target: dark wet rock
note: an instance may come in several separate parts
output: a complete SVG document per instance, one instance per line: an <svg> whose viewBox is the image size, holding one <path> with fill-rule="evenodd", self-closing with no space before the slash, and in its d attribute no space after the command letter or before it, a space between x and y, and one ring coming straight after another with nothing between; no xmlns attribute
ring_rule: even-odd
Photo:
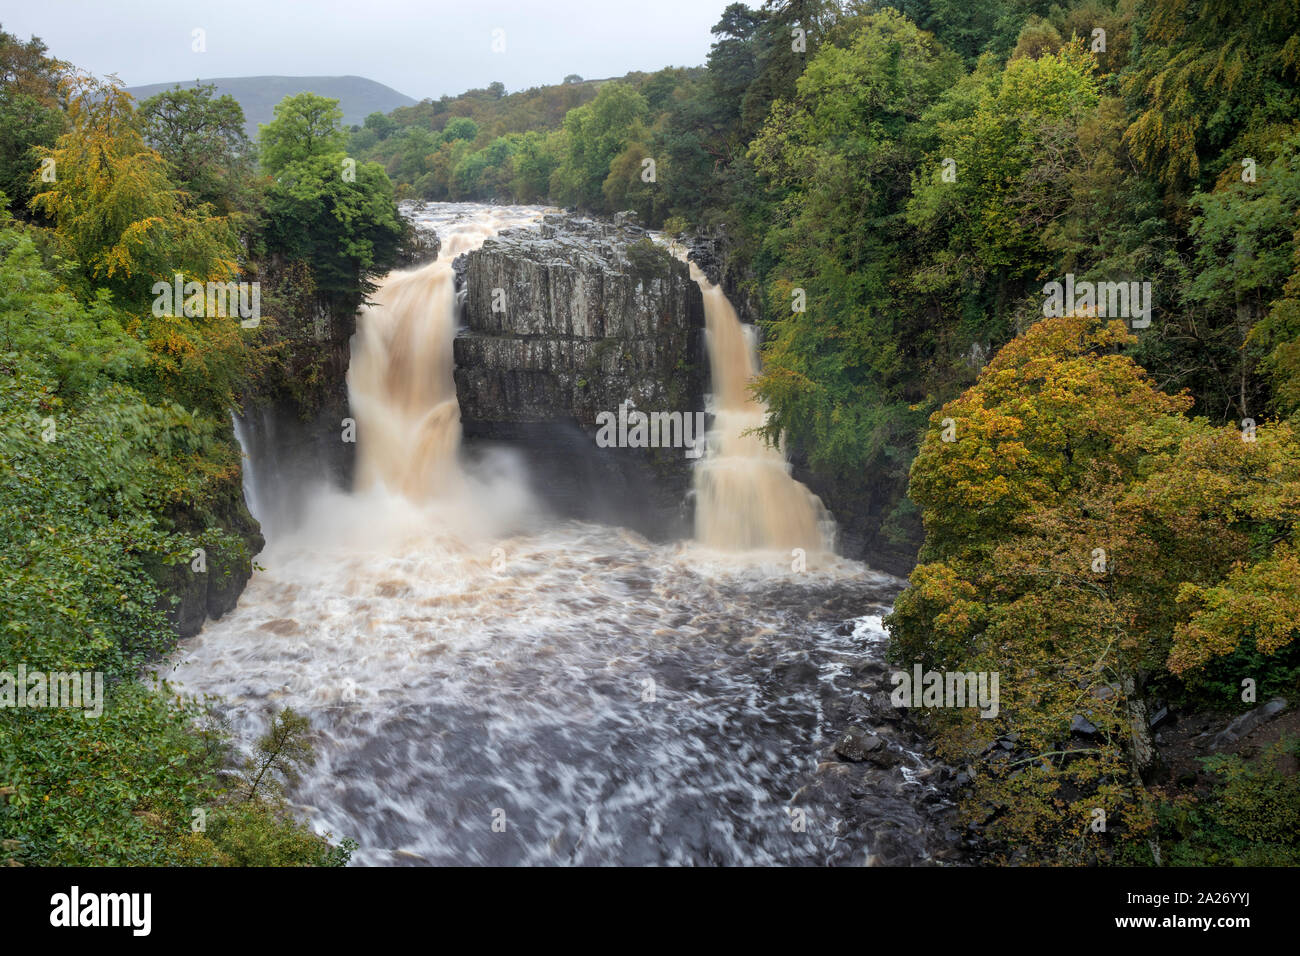
<svg viewBox="0 0 1300 956"><path fill-rule="evenodd" d="M853 762L860 762L867 759L868 755L884 746L884 741L879 737L866 731L860 727L851 726L835 745L834 752L843 759Z"/></svg>
<svg viewBox="0 0 1300 956"><path fill-rule="evenodd" d="M871 708L867 699L860 696L855 696L850 699L847 710L849 717L855 721L876 721L877 717L875 711Z"/></svg>
<svg viewBox="0 0 1300 956"><path fill-rule="evenodd" d="M866 758L871 764L879 768L888 770L896 767L904 761L900 753L888 747L881 746L873 748L867 753Z"/></svg>
<svg viewBox="0 0 1300 956"><path fill-rule="evenodd" d="M209 522L215 516L219 525L242 540L242 551L224 545L206 547L198 570L194 560L175 564L145 563L160 590L157 608L164 613L178 637L186 638L198 633L209 618L216 619L234 609L243 590L252 573L252 558L265 546L265 539L246 505L238 473L221 480L204 519ZM183 503L172 508L172 516L178 527L189 528L194 519Z"/></svg>
<svg viewBox="0 0 1300 956"><path fill-rule="evenodd" d="M906 709L894 707L891 702L889 692L880 692L872 695L871 699L874 706L874 712L878 714L878 719L883 722L897 725L905 722L907 718Z"/></svg>

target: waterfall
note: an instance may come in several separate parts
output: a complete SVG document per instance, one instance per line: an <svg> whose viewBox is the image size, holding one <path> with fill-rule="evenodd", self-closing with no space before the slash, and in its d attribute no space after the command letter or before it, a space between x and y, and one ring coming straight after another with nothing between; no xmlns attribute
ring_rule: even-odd
<svg viewBox="0 0 1300 956"><path fill-rule="evenodd" d="M750 385L758 371L757 347L750 328L741 323L722 289L712 283L694 262L687 265L703 296L712 385L713 427L707 437L707 452L694 468L696 539L707 546L730 550L779 549L802 548L809 552L834 551L835 524L820 499L791 476L791 467L782 450L767 443L757 431L766 423L767 407L750 392Z"/></svg>
<svg viewBox="0 0 1300 956"><path fill-rule="evenodd" d="M259 496L259 486L254 462L252 442L241 417L232 413L231 417L235 437L241 451L242 457L241 476L245 502L250 513L262 525L263 533L267 534L267 519L264 508Z"/></svg>
<svg viewBox="0 0 1300 956"><path fill-rule="evenodd" d="M362 491L381 485L415 500L452 490L459 476L456 462L460 441L460 418L452 372L452 339L454 332L454 278L450 258L441 255L437 261L414 271L390 274L360 317L348 377L349 397L358 428L357 490Z"/></svg>
<svg viewBox="0 0 1300 956"><path fill-rule="evenodd" d="M863 651L883 669L884 616L900 582L830 553L808 563L807 574L748 549L822 548L825 512L813 494L792 479L782 454L745 430L762 424L766 410L747 391L757 368L756 348L722 293L694 274L704 294L715 416L706 457L695 464L700 544L655 543L623 528L582 521L539 520L521 474L487 458L462 460L451 347L457 327L452 259L503 227L541 216L542 210L439 205L420 214L436 217L443 255L430 265L389 275L358 320L348 380L359 453L355 489L303 480L315 458L284 465L288 429L254 414L235 424L249 457L244 475L250 508L275 531L237 607L182 644L172 664L174 686L190 696L216 695L242 753L252 754L275 712L288 705L310 719L317 758L289 793L317 831L357 840L359 864L814 864L862 862L868 849L918 861L927 858L921 799L926 784L910 782L927 769L919 746L891 721L887 703L865 719L857 709ZM823 754L851 720L870 719L899 766L864 763L855 770L871 832L851 839L840 801L842 782L822 783ZM789 811L796 794L816 826L796 833Z"/></svg>
<svg viewBox="0 0 1300 956"><path fill-rule="evenodd" d="M363 492L381 488L415 502L456 496L464 487L458 456L461 437L460 415L453 375L452 341L456 330L457 307L453 263L458 256L479 246L503 228L536 220L541 212L509 208L490 214L456 218L438 225L441 245L437 260L417 269L390 273L359 315L347 379L351 406L357 423L358 455L356 491Z"/></svg>

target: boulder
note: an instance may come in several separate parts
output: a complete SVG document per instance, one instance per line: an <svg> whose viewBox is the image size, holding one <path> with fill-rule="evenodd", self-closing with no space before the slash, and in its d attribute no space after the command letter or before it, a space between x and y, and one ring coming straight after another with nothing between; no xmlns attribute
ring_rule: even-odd
<svg viewBox="0 0 1300 956"><path fill-rule="evenodd" d="M1288 700L1281 698L1276 698L1239 716L1233 720L1210 741L1210 750L1221 750L1231 746L1252 732L1268 720L1278 715L1288 707Z"/></svg>
<svg viewBox="0 0 1300 956"><path fill-rule="evenodd" d="M835 754L845 760L852 762L860 762L867 759L870 754L881 749L884 745L884 741L879 737L857 726L850 726L834 747Z"/></svg>

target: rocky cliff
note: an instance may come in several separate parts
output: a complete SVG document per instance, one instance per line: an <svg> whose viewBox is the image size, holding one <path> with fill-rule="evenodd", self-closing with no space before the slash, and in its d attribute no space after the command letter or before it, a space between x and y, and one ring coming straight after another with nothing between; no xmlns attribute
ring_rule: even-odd
<svg viewBox="0 0 1300 956"><path fill-rule="evenodd" d="M687 268L624 218L611 224L568 215L550 215L537 228L506 231L456 261L464 292L464 328L454 342L456 388L467 445L506 441L525 453L536 491L561 514L592 520L619 520L656 537L689 532L687 497L692 462L683 449L597 448L598 416L604 411L616 416L623 402L642 412L703 412L707 378L702 297Z"/></svg>

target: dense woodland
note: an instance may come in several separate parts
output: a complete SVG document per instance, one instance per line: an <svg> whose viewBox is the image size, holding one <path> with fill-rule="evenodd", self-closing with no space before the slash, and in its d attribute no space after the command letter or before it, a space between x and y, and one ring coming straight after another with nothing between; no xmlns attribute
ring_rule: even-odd
<svg viewBox="0 0 1300 956"><path fill-rule="evenodd" d="M113 674L112 706L97 724L53 710L0 716L0 855L19 863L343 862L348 852L301 830L271 791L258 794L204 714L134 676L174 640L166 597L201 547L214 567L245 573L251 559L228 415L251 390L302 390L321 371L295 331L323 312L353 310L411 240L395 199L547 201L603 215L632 208L648 226L720 242L730 293L758 303L769 427L820 473L889 490L889 533L920 544L919 561L889 623L897 665L1001 673L1002 708L994 721L969 710L934 710L926 720L941 753L971 776L963 813L981 827L992 859L1029 863L1300 863L1300 798L1294 738L1253 761L1229 754L1210 761L1215 786L1196 789L1165 772L1147 724L1157 706L1228 715L1300 688L1300 442L1300 8L1282 0L901 0L891 3L772 0L757 9L733 3L717 23L707 65L508 93L499 85L396 110L346 131L335 101L305 93L285 100L251 144L237 103L200 86L134 103L120 88L53 59L41 42L0 34L0 335L0 525L0 658ZM153 316L150 286L178 271L202 279L259 278L264 287L263 326L249 331L223 317ZM1044 319L1044 285L1072 274L1079 282L1151 282L1151 325L1138 328L1088 310ZM276 780L307 758L289 712L264 744ZM206 833L190 830L196 805L214 808ZM1092 728L1083 743L1070 726L1081 715Z"/></svg>

